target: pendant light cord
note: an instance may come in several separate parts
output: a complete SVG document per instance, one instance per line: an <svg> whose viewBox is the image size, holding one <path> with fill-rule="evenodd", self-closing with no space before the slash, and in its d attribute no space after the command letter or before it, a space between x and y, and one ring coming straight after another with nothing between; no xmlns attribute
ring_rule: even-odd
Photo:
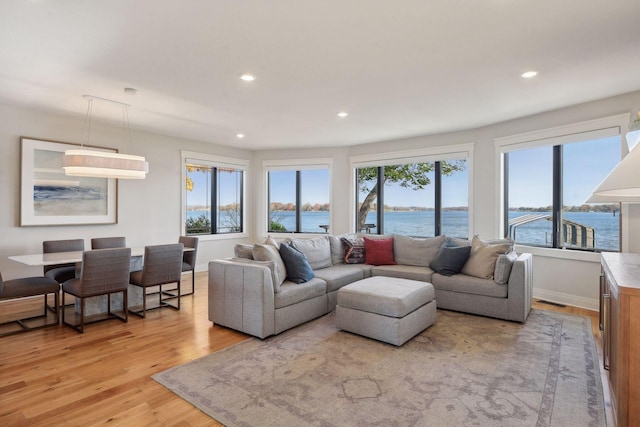
<svg viewBox="0 0 640 427"><path fill-rule="evenodd" d="M89 143L91 127L92 113L93 98L89 98L88 101L87 111L85 119L85 123L84 130L81 143L81 148L84 148L85 140L88 146Z"/></svg>
<svg viewBox="0 0 640 427"><path fill-rule="evenodd" d="M124 105L123 108L123 124L126 128L128 133L128 138L129 148L133 147L132 146L132 138L130 125L128 111L128 106Z"/></svg>

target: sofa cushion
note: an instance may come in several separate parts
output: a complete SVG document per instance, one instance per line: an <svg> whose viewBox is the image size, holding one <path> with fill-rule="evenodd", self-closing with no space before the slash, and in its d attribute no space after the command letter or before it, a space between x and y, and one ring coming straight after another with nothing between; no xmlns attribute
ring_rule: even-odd
<svg viewBox="0 0 640 427"><path fill-rule="evenodd" d="M236 244L234 247L234 257L237 258L253 259L253 255L252 253L253 249L253 245L245 244Z"/></svg>
<svg viewBox="0 0 640 427"><path fill-rule="evenodd" d="M358 266L342 264L314 271L316 277L324 280L327 284L327 292L331 292L337 290L346 285L365 278L364 270Z"/></svg>
<svg viewBox="0 0 640 427"><path fill-rule="evenodd" d="M394 236L394 259L397 264L428 267L437 254L438 251L445 241L445 235L435 237L423 238L410 237L396 234Z"/></svg>
<svg viewBox="0 0 640 427"><path fill-rule="evenodd" d="M320 296L326 295L326 282L318 278L314 278L309 281L301 284L296 284L289 281L284 282L282 285L279 293L275 294L274 301L274 305L276 309L285 307Z"/></svg>
<svg viewBox="0 0 640 427"><path fill-rule="evenodd" d="M275 274L274 289L280 286L284 281L287 275L286 268L278 250L274 246L266 244L254 244L252 253L255 260L260 261L273 261L275 266Z"/></svg>
<svg viewBox="0 0 640 427"><path fill-rule="evenodd" d="M377 239L371 239L363 236L365 248L365 263L372 265L395 265L393 250L393 238Z"/></svg>
<svg viewBox="0 0 640 427"><path fill-rule="evenodd" d="M496 262L500 254L504 254L512 250L513 246L512 242L499 243L495 244L490 244L482 240L477 235L472 238L471 252L468 259L462 269L463 274L480 278L489 279L493 278Z"/></svg>
<svg viewBox="0 0 640 427"><path fill-rule="evenodd" d="M508 287L497 283L490 279L483 279L462 274L456 274L451 276L447 276L436 273L432 277L431 282L436 290L436 295L438 290L480 295L499 298L506 298L508 295Z"/></svg>
<svg viewBox="0 0 640 427"><path fill-rule="evenodd" d="M516 252L512 250L508 253L499 255L496 264L494 272L494 281L499 284L507 284L509 280L510 274L514 263L518 256Z"/></svg>
<svg viewBox="0 0 640 427"><path fill-rule="evenodd" d="M463 246L451 247L446 245L446 242L440 249L434 260L430 264L430 268L439 273L445 275L451 275L460 273L469 256L471 248L470 246Z"/></svg>
<svg viewBox="0 0 640 427"><path fill-rule="evenodd" d="M426 282L430 282L434 271L428 267L413 266L405 265L390 265L388 266L376 266L372 267L371 274L373 276L382 276L393 277Z"/></svg>
<svg viewBox="0 0 640 427"><path fill-rule="evenodd" d="M315 277L313 270L304 254L295 248L287 244L281 244L279 250L280 255L285 265L287 273L286 281L287 280L298 284L306 282Z"/></svg>
<svg viewBox="0 0 640 427"><path fill-rule="evenodd" d="M310 239L290 239L290 245L301 252L306 256L308 262L314 270L328 267L332 265L331 256L331 250L329 238L326 236Z"/></svg>
<svg viewBox="0 0 640 427"><path fill-rule="evenodd" d="M344 248L344 262L347 264L361 264L365 263L365 253L364 238L355 238L351 239L345 238L341 238Z"/></svg>

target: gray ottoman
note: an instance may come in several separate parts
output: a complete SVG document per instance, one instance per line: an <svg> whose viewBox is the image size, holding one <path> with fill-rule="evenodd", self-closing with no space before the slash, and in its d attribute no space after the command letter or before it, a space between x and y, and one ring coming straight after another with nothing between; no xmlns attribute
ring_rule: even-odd
<svg viewBox="0 0 640 427"><path fill-rule="evenodd" d="M436 305L434 288L430 283L391 277L376 276L358 281L343 287L338 291L336 313L337 328L381 341L400 346L413 337L434 323L436 314Z"/></svg>

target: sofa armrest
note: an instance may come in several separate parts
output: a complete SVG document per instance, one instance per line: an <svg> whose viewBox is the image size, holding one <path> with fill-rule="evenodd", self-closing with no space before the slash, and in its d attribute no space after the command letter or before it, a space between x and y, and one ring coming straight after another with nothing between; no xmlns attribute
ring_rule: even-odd
<svg viewBox="0 0 640 427"><path fill-rule="evenodd" d="M514 262L509 278L508 285L508 319L514 321L525 322L531 309L533 289L533 258L531 253L522 253Z"/></svg>
<svg viewBox="0 0 640 427"><path fill-rule="evenodd" d="M266 266L249 262L237 262L229 260L216 260L209 263L209 319L214 323L240 331L261 338L275 334L274 288L270 269Z"/></svg>

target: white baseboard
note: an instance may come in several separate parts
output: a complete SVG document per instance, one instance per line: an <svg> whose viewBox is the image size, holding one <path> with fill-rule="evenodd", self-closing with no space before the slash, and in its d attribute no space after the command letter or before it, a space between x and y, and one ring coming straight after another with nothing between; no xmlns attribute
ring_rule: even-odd
<svg viewBox="0 0 640 427"><path fill-rule="evenodd" d="M533 288L533 298L556 303L582 308L594 311L599 311L599 300L577 296L559 292Z"/></svg>

